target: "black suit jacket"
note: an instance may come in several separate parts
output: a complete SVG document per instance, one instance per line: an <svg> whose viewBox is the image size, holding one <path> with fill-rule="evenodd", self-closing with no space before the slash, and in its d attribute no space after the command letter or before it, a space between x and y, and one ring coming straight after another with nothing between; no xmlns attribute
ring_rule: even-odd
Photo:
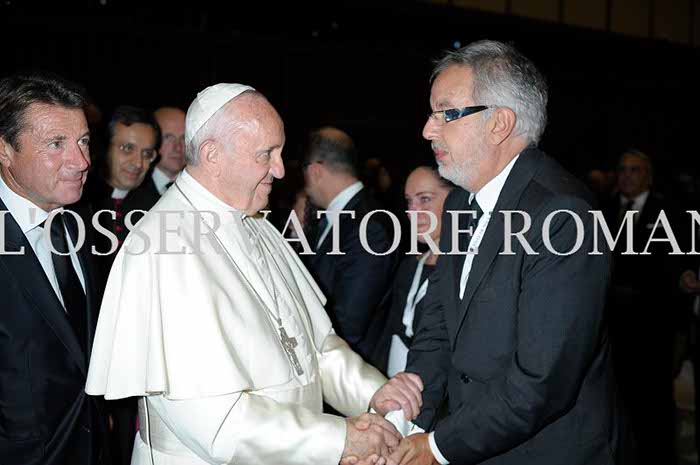
<svg viewBox="0 0 700 465"><path fill-rule="evenodd" d="M13 217L8 213L5 217L5 250L13 252L24 246L24 255L0 254L0 348L0 464L5 465L94 465L102 454L103 464L107 453L101 450L105 427L100 400L86 395L85 388L88 363L101 297L98 293L93 278L89 239L78 254L85 279L87 303L87 338L84 342L87 352L83 351L63 308L29 243ZM77 235L72 220L66 223L75 242ZM7 211L6 206L0 200L0 211Z"/></svg>
<svg viewBox="0 0 700 465"><path fill-rule="evenodd" d="M593 248L592 199L583 186L553 160L534 148L522 151L503 188L471 269L463 301L459 297L459 285L464 255L443 255L439 260L424 301L423 312L409 355L407 371L418 373L426 385L423 410L417 424L428 429L447 390L449 415L434 428L437 447L452 464L487 464L590 465L615 463L620 433L609 354L609 346L603 312L610 267L609 251L597 256L588 254ZM551 212L563 209L575 212L581 219L584 236L579 252L561 257L547 250L542 232L544 221ZM512 255L499 254L504 245L504 210L526 211L533 223L524 236L537 255L529 255L517 240L512 240ZM566 253L576 244L577 228L574 219L566 213L552 217L549 238L554 249ZM450 210L468 210L468 192L457 188L446 200L440 246L446 252L452 242ZM513 213L511 231L521 231L524 226L522 215ZM464 239L459 249L467 250Z"/></svg>
<svg viewBox="0 0 700 465"><path fill-rule="evenodd" d="M121 215L114 220L106 213L102 213L98 218L100 225L115 235L120 244L125 240L129 232L125 224L126 217L129 212L136 210L148 211L156 204L160 197L151 176L147 176L140 187L129 192L122 202L121 207ZM102 210L114 211L115 207L112 197L113 188L100 178L96 176L89 176L83 197L80 202L81 207L86 209L93 215ZM113 262L119 249L118 247L113 254L103 256L95 255L96 275L99 289L104 289ZM107 236L99 231L92 229L96 250L100 253L104 253L110 250L111 242ZM131 223L135 225L144 215L136 213L131 217Z"/></svg>
<svg viewBox="0 0 700 465"><path fill-rule="evenodd" d="M369 212L380 208L362 189L354 196L343 209L355 211L355 219L346 214L340 215L339 224L335 226L340 228L340 250L345 255L328 255L332 248L332 230L308 262L311 271L328 300L326 308L338 334L346 340L353 349L365 357L370 355L376 341L376 336L366 334L378 306L390 287L393 270L396 264L396 252L382 256L375 256L363 249L360 239L360 224L364 216ZM393 236L392 231L385 221L386 215L379 213L372 217L367 226L367 241L374 252L383 253L391 248Z"/></svg>
<svg viewBox="0 0 700 465"><path fill-rule="evenodd" d="M678 276L683 270L684 256L671 255L672 249L670 244L663 242L650 242L648 249L649 255L640 255L644 251L661 211L665 213L675 237L682 251L686 253L689 249L688 221L684 222L680 210L676 208L662 196L651 190L642 209L639 213L633 228L633 237L634 251L639 255L627 255L623 254L627 247L627 242L624 233L616 247L613 256L613 267L612 282L614 286L621 287L646 299L660 298L666 300L677 290ZM607 222L614 235L619 227L617 218L620 205L619 195L612 198L603 208ZM658 239L666 236L660 225L653 236Z"/></svg>

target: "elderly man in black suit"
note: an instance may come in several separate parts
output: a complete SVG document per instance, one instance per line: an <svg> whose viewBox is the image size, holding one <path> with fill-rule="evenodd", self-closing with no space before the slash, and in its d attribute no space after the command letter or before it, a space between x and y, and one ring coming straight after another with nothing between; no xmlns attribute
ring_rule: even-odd
<svg viewBox="0 0 700 465"><path fill-rule="evenodd" d="M428 432L407 436L388 463L591 465L617 463L620 437L607 331L603 314L610 264L609 251L593 256L592 196L573 176L535 147L545 127L547 94L545 81L532 63L508 44L483 40L446 54L436 65L430 99L432 111L422 135L431 142L441 175L461 186L446 199L440 248L444 252L432 277L409 356L407 370L419 374L425 384L422 412L416 423ZM440 421L435 416L446 398L447 415ZM454 211L474 211L475 217L458 214ZM472 228L472 236L458 233ZM523 232L519 239L507 233Z"/></svg>
<svg viewBox="0 0 700 465"><path fill-rule="evenodd" d="M682 304L678 290L678 277L683 270L684 259L679 255L672 255L673 244L649 239L666 237L666 233L657 222L663 211L678 247L685 251L688 245L687 228L677 206L653 188L653 166L649 155L635 149L624 151L618 162L617 194L605 205L606 220L614 232L624 228L623 221L629 223L633 232L631 245L623 233L614 250L609 309L614 364L623 400L629 413L630 423L636 438L639 464L677 464L675 448L675 408L673 382L675 376L674 349L676 331L681 324L680 311ZM628 244L632 247L634 254L627 254Z"/></svg>
<svg viewBox="0 0 700 465"><path fill-rule="evenodd" d="M97 293L92 271L90 245L86 242L76 251L70 247L80 245L79 222L73 214L63 214L63 206L75 203L80 199L90 163L89 150L90 135L84 111L86 106L85 98L74 86L57 78L38 75L17 75L0 80L0 226L4 232L0 245L0 292L2 300L0 318L0 460L3 465L90 465L103 463L107 456L102 446L102 435L106 429L100 401L85 394L86 375L101 296Z"/></svg>
<svg viewBox="0 0 700 465"><path fill-rule="evenodd" d="M312 132L306 152L304 166L305 190L313 205L329 212L322 217L318 226L318 234L309 240L315 255L311 256L308 262L310 270L328 299L327 310L339 335L357 352L366 358L372 353L379 335L369 331L370 324L376 316L376 310L391 284L391 274L397 262L396 253L387 253L393 246L393 233L391 224L384 213L377 213L370 217L366 229L366 244L375 254L365 248L361 240L360 228L363 218L369 213L381 208L369 194L363 184L358 178L354 143L348 134L336 128L327 127ZM336 233L338 237L339 254L333 251ZM355 216L345 213L340 211L352 211Z"/></svg>

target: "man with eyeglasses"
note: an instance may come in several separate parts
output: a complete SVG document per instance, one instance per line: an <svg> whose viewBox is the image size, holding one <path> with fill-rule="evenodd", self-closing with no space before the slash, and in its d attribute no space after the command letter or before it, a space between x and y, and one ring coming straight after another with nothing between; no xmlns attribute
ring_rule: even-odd
<svg viewBox="0 0 700 465"><path fill-rule="evenodd" d="M149 183L148 188L137 189L143 183L150 166L155 159L160 141L160 129L152 114L143 109L129 106L120 106L115 111L107 127L106 150L97 161L97 176L93 176L89 184L88 197L93 215L105 209L97 218L102 228L95 231L95 248L99 255L94 255L99 269L100 288L104 286L115 256L129 232L131 225L135 225L144 215L138 211L148 211L158 200L160 196L154 185ZM107 402L113 422L111 437L111 447L114 465L129 465L136 429L137 406L135 398Z"/></svg>
<svg viewBox="0 0 700 465"><path fill-rule="evenodd" d="M496 41L479 41L447 54L436 64L429 103L433 110L424 127L423 136L430 141L442 176L459 185L446 200L440 244L444 256L439 260L423 303L423 315L417 326L406 370L419 375L425 384L423 407L410 436L406 437L387 463L396 464L583 465L607 465L619 462L620 433L606 324L603 314L610 264L609 250L593 256L592 195L574 177L536 147L546 126L547 83L533 63L511 46ZM550 214L565 209L579 216L581 229L572 214ZM569 254L580 238L582 247ZM460 214L456 211L472 211L474 215ZM508 233L522 232L517 239Z"/></svg>

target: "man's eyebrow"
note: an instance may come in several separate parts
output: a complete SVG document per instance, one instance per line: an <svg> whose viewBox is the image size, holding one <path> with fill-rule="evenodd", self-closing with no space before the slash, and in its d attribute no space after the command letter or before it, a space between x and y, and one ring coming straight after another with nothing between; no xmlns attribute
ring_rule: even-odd
<svg viewBox="0 0 700 465"><path fill-rule="evenodd" d="M256 153L261 154L267 153L282 147L282 145L280 144L276 144L278 145L271 146L261 150Z"/></svg>
<svg viewBox="0 0 700 465"><path fill-rule="evenodd" d="M89 130L84 133L84 134L79 137L79 139L81 139L87 136L88 137L92 136L91 135L90 131Z"/></svg>
<svg viewBox="0 0 700 465"><path fill-rule="evenodd" d="M418 195L417 196L428 194L434 194L434 192L430 191L421 191L423 192L419 192L414 195Z"/></svg>
<svg viewBox="0 0 700 465"><path fill-rule="evenodd" d="M45 138L44 141L63 141L68 139L69 138L65 135L53 135Z"/></svg>
<svg viewBox="0 0 700 465"><path fill-rule="evenodd" d="M454 106L450 103L451 102L445 100L441 100L436 104L436 108L441 109L450 108Z"/></svg>

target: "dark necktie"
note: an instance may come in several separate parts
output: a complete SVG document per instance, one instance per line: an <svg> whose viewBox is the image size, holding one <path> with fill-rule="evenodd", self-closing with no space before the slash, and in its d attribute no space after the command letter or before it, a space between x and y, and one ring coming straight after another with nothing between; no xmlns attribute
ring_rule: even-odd
<svg viewBox="0 0 700 465"><path fill-rule="evenodd" d="M174 184L174 181L171 181L169 182L165 185L166 191Z"/></svg>
<svg viewBox="0 0 700 465"><path fill-rule="evenodd" d="M67 315L70 322L84 352L86 348L87 334L87 323L86 319L87 305L85 293L72 263L70 255L63 256L52 252L52 261ZM69 249L66 237L66 231L62 214L56 214L52 220L50 233L51 241L55 250L65 254Z"/></svg>
<svg viewBox="0 0 700 465"><path fill-rule="evenodd" d="M470 204L470 206L469 210L472 210L476 212L475 216L471 220L474 228L476 229L477 226L480 219L483 215L483 211L478 203L476 199L476 197L474 197Z"/></svg>
<svg viewBox="0 0 700 465"><path fill-rule="evenodd" d="M627 212L633 210L634 204L634 200L629 200L621 205L619 210L618 213L618 217L617 226L621 225Z"/></svg>

